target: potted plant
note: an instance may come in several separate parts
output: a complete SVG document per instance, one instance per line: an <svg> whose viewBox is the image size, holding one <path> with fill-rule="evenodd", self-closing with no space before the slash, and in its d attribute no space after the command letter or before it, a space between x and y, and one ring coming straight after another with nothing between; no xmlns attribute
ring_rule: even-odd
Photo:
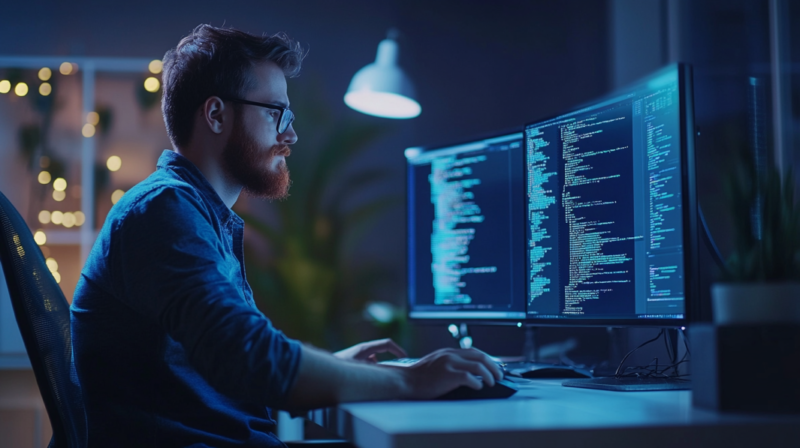
<svg viewBox="0 0 800 448"><path fill-rule="evenodd" d="M782 174L774 167L759 170L751 154L742 149L734 160L734 168L726 180L726 191L731 213L734 236L734 248L724 267L723 282L712 285L712 306L714 321L717 325L748 324L800 323L800 207L795 200L794 191L795 185L791 169Z"/></svg>

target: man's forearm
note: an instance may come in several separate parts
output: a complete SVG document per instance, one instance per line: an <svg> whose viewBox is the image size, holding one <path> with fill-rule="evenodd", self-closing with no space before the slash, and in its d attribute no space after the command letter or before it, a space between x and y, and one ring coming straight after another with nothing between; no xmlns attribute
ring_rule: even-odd
<svg viewBox="0 0 800 448"><path fill-rule="evenodd" d="M384 400L403 398L408 395L408 388L404 374L400 369L338 359L327 352L308 346L303 346L298 376L288 398L288 407L294 409L309 409L330 406L341 402Z"/></svg>

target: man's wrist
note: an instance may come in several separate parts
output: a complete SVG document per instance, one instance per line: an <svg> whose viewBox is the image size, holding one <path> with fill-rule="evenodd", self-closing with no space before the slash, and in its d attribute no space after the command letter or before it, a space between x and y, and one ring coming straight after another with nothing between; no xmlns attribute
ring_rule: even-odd
<svg viewBox="0 0 800 448"><path fill-rule="evenodd" d="M413 382L412 371L406 367L388 366L383 367L389 370L393 373L395 384L395 389L397 392L397 399L408 399L412 398L414 389Z"/></svg>

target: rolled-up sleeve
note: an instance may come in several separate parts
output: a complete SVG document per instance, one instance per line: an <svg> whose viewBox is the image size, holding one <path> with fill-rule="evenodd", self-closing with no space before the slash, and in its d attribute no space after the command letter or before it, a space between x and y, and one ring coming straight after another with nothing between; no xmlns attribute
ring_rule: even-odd
<svg viewBox="0 0 800 448"><path fill-rule="evenodd" d="M215 389L233 398L258 402L270 407L283 408L295 378L300 360L300 344L278 331L262 313L250 305L226 268L225 242L219 235L211 213L192 190L170 187L150 192L137 202L120 222L116 247L112 247L119 287L118 295L128 306L150 318L183 346L190 363Z"/></svg>

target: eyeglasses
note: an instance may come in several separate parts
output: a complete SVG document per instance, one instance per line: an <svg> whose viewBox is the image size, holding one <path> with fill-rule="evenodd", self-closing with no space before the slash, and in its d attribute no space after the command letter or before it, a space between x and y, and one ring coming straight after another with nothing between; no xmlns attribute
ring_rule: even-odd
<svg viewBox="0 0 800 448"><path fill-rule="evenodd" d="M231 98L221 98L225 101L229 101L249 105L257 106L275 110L280 110L281 114L276 127L278 134L284 133L293 122L295 118L294 113L287 107L250 101L241 99Z"/></svg>

